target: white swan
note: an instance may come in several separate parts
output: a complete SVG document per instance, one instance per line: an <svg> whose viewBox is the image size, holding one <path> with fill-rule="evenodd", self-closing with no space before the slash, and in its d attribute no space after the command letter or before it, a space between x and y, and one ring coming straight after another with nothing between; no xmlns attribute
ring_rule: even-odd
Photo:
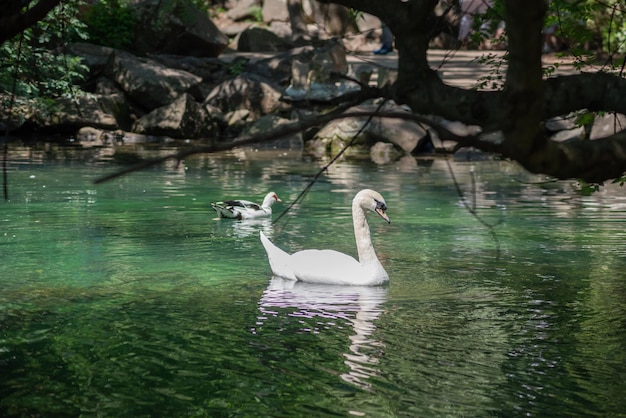
<svg viewBox="0 0 626 418"><path fill-rule="evenodd" d="M211 203L212 208L217 212L220 217L236 219L251 219L271 216L272 212L271 206L276 202L280 202L281 201L274 192L269 192L265 197L261 205L247 200L226 200L224 201Z"/></svg>
<svg viewBox="0 0 626 418"><path fill-rule="evenodd" d="M363 285L370 286L383 284L388 281L388 275L379 260L374 250L371 240L365 210L374 211L389 223L389 218L386 214L387 206L382 196L374 190L364 189L357 193L352 202L352 216L359 260L345 254L332 250L303 250L290 255L277 247L260 231L260 237L266 251L271 269L274 275L288 279L306 282L346 285Z"/></svg>

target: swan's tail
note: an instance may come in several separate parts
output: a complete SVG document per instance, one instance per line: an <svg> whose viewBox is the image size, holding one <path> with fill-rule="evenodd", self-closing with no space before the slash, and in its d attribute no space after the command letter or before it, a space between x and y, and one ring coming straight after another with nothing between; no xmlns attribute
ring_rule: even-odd
<svg viewBox="0 0 626 418"><path fill-rule="evenodd" d="M272 243L261 230L260 232L260 238L267 254L270 267L274 275L289 279L296 280L295 275L290 265L289 261L290 255Z"/></svg>

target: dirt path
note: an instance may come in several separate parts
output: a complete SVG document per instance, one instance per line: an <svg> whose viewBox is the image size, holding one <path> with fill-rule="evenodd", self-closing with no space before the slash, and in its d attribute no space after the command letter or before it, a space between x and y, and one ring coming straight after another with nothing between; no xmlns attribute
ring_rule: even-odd
<svg viewBox="0 0 626 418"><path fill-rule="evenodd" d="M431 67L439 71L444 81L454 86L465 88L475 88L478 82L489 76L495 77L499 75L491 64L480 63L479 59L490 56L496 59L501 58L505 51L445 50L430 49L428 54ZM395 51L387 55L381 56L375 55L370 52L358 52L346 55L349 63L362 63L396 69L398 57L397 52ZM563 75L580 73L574 68L572 59L561 59L552 54L543 56L544 66L559 64L555 74ZM239 56L244 56L252 60L268 58L277 54L273 53L243 53L235 52L221 55L220 59L229 60ZM500 75L504 76L506 70L505 61L498 70ZM590 67L587 71L594 71Z"/></svg>
<svg viewBox="0 0 626 418"><path fill-rule="evenodd" d="M478 80L491 76L495 78L498 74L491 65L479 62L480 59L491 55L495 60L504 56L504 51L486 51L436 50L429 50L429 61L432 68L438 70L442 76L443 80L451 85L466 88L471 88L477 85ZM348 55L349 62L354 63L362 62L393 68L397 67L397 52L382 56L377 56L370 53ZM574 68L572 60L559 59L554 55L544 55L544 66L552 65L559 63L556 73L560 75L575 74L580 72ZM503 66L499 69L499 73L504 77L506 68L503 62Z"/></svg>

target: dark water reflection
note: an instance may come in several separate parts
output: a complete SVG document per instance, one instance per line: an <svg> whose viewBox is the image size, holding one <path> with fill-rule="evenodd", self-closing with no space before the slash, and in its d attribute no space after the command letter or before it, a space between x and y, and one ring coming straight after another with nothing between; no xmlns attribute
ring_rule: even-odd
<svg viewBox="0 0 626 418"><path fill-rule="evenodd" d="M344 380L364 389L370 389L371 385L367 380L372 376L380 374L376 367L382 354L384 344L371 338L376 327L374 322L383 312L382 304L386 301L388 288L384 287L332 286L295 282L273 276L259 303L260 315L253 331L256 335L261 333L264 325L268 321L286 316L290 318L297 318L302 325L300 332L309 332L317 334L334 327L353 329L350 338L349 351L343 354L349 369L346 373L337 372Z"/></svg>
<svg viewBox="0 0 626 418"><path fill-rule="evenodd" d="M227 197L259 198L272 189L287 203L297 196L321 164L284 155L240 152L199 158L150 170L95 187L92 180L111 171L110 165L75 159L48 161L22 155L10 164L10 202L0 203L0 416L266 416L279 417L368 416L372 417L475 416L624 416L626 383L626 248L625 239L626 192L614 184L590 196L581 196L571 182L546 183L503 161L454 162L451 167L468 203L486 223L494 224L497 238L465 209L444 160L422 161L408 157L396 164L378 167L366 162L342 162L330 168L303 201L280 222L216 220L208 203ZM387 201L392 224L369 219L375 247L392 280L387 288L313 286L273 279L257 234L261 229L284 249L329 248L355 254L349 210L351 197L363 186L381 190Z"/></svg>

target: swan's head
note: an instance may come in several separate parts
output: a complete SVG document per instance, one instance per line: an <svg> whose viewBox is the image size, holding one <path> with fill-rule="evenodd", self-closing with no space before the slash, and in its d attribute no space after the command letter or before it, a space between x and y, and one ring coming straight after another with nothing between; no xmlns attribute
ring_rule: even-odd
<svg viewBox="0 0 626 418"><path fill-rule="evenodd" d="M281 200L277 195L275 192L269 192L265 197L262 206L266 207L271 205L276 202L281 202Z"/></svg>
<svg viewBox="0 0 626 418"><path fill-rule="evenodd" d="M364 209L373 211L383 218L387 223L390 223L390 220L386 213L387 207L384 199L381 194L373 190L369 189L364 189L357 193L357 194L353 200L353 204L357 204Z"/></svg>

